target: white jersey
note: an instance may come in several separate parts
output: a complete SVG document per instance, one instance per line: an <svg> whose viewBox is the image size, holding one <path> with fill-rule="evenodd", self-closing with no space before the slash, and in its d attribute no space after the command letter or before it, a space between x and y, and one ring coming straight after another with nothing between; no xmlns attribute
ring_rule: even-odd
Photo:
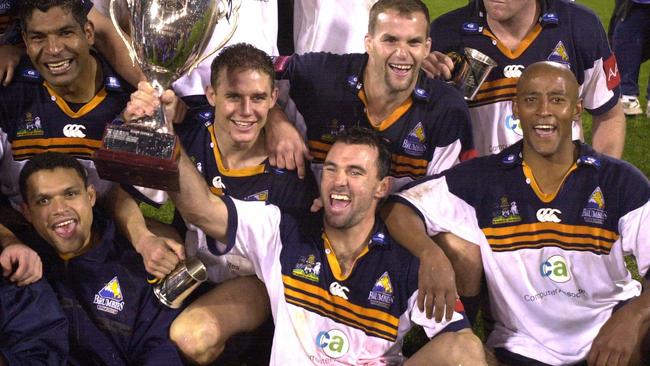
<svg viewBox="0 0 650 366"><path fill-rule="evenodd" d="M413 323L422 325L428 336L432 337L441 332L459 330L468 326L459 301L451 322L437 323L419 311L416 304L418 260L391 240L380 221L376 225L367 248L356 262L355 268L347 277L342 274L332 248L322 230L322 217L315 216L295 218L288 215L281 215L278 207L260 202L246 202L234 200L226 196L223 200L228 208L229 222L227 237L231 256L247 257L253 264L257 276L265 283L270 299L275 328L270 365L358 365L402 362L401 349L402 339ZM215 252L223 251L225 244L218 244L209 248Z"/></svg>
<svg viewBox="0 0 650 366"><path fill-rule="evenodd" d="M368 25L369 10L377 0L294 0L294 22L293 27L295 53L301 54L309 52L328 52L341 54L352 53L365 53L364 38L367 33Z"/></svg>
<svg viewBox="0 0 650 366"><path fill-rule="evenodd" d="M238 12L236 29L232 37L226 42L225 46L244 42L252 45L272 56L278 56L277 41L278 23L277 0L236 0L232 3L242 2ZM209 85L211 72L210 67L218 52L203 60L194 71L184 75L173 84L173 88L177 95L181 96L205 94L205 87ZM208 53L221 45L224 38L229 32L235 22L222 19L216 26L206 52Z"/></svg>
<svg viewBox="0 0 650 366"><path fill-rule="evenodd" d="M417 210L425 222L430 236L440 232L451 232L464 239L480 245L483 264L488 286L491 310L496 325L487 342L488 347L501 348L552 365L566 365L585 360L595 337L616 308L641 293L641 284L632 278L625 264L624 255L636 256L640 274L645 275L650 265L650 232L646 229L650 223L650 186L643 174L626 163L598 154L586 145L581 145L580 157L555 195L541 193L530 171L520 158L521 142L496 155L474 159L451 169L438 178L424 181L399 194L398 199Z"/></svg>

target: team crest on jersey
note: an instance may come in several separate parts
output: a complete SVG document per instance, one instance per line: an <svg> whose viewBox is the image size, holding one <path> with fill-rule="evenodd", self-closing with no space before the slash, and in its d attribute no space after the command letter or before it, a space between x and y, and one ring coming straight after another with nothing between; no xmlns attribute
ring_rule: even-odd
<svg viewBox="0 0 650 366"><path fill-rule="evenodd" d="M268 197L268 190L264 190L250 195L244 198L244 201L267 201Z"/></svg>
<svg viewBox="0 0 650 366"><path fill-rule="evenodd" d="M319 282L319 277L321 266L321 262L317 262L314 255L310 255L306 258L303 256L300 257L298 262L292 272L293 275L315 282Z"/></svg>
<svg viewBox="0 0 650 366"><path fill-rule="evenodd" d="M16 133L17 137L36 136L40 136L44 135L44 131L43 131L40 117L34 116L32 112L26 112L23 117L23 120L19 122L18 128Z"/></svg>
<svg viewBox="0 0 650 366"><path fill-rule="evenodd" d="M521 221L521 217L519 214L517 205L515 201L510 202L507 197L503 196L495 206L493 211L493 215L492 224L505 224L519 222Z"/></svg>
<svg viewBox="0 0 650 366"><path fill-rule="evenodd" d="M329 131L321 136L321 140L326 142L333 143L337 136L342 133L345 129L345 125L341 125L337 119L332 119L328 126Z"/></svg>
<svg viewBox="0 0 650 366"><path fill-rule="evenodd" d="M124 301L119 282L117 276L116 276L106 284L94 297L93 303L97 305L97 309L108 313L115 314L123 310L124 305Z"/></svg>
<svg viewBox="0 0 650 366"><path fill-rule="evenodd" d="M378 306L386 309L390 307L394 300L393 293L394 292L393 288L388 272L384 272L377 280L369 293L368 299L372 305Z"/></svg>
<svg viewBox="0 0 650 366"><path fill-rule="evenodd" d="M421 122L418 122L417 124L411 131L404 140L402 144L402 147L405 151L407 153L414 156L422 156L426 151L426 143L425 145L426 138L423 126Z"/></svg>
<svg viewBox="0 0 650 366"><path fill-rule="evenodd" d="M569 57L565 46L563 42L559 41L551 53L547 58L548 61L558 62L564 64L569 65L570 63Z"/></svg>
<svg viewBox="0 0 650 366"><path fill-rule="evenodd" d="M583 209L582 213L582 217L585 222L589 223L602 225L607 218L607 214L605 210L605 200L604 196L600 187L596 187L589 197L587 204Z"/></svg>

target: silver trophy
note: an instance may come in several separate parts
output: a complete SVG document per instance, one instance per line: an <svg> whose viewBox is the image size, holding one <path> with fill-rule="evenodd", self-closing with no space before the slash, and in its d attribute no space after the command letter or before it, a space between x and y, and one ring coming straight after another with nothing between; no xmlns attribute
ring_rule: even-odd
<svg viewBox="0 0 650 366"><path fill-rule="evenodd" d="M455 52L448 53L454 63L454 69L451 80L449 82L459 89L465 100L473 101L481 86L484 82L493 68L497 66L496 62L486 55L473 48L465 47L462 54Z"/></svg>
<svg viewBox="0 0 650 366"><path fill-rule="evenodd" d="M240 0L120 0L128 6L130 35L126 35L119 26L116 11L118 0L111 0L109 7L112 22L129 51L132 61L138 64L149 81L160 94L183 74L191 71L201 62L215 53L232 37L237 25ZM122 125L109 124L105 130L102 147L94 155L99 174L102 178L129 184L167 190L178 190L178 169L177 162L179 147L176 136L168 132L162 105L153 116ZM216 48L209 52L205 52L216 26L219 21L228 21L230 28Z"/></svg>
<svg viewBox="0 0 650 366"><path fill-rule="evenodd" d="M184 300L203 282L207 280L207 270L204 264L197 258L190 258L185 261L178 264L174 270L154 287L154 293L161 303L168 307L175 309L180 308Z"/></svg>

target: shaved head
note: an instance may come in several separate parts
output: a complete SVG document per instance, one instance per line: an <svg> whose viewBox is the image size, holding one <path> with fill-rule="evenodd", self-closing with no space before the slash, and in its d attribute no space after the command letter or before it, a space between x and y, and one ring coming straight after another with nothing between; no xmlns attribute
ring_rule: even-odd
<svg viewBox="0 0 650 366"><path fill-rule="evenodd" d="M559 78L563 79L567 87L567 94L577 100L578 98L578 94L579 86L575 76L568 67L558 62L546 61L540 61L526 67L519 79L517 85L518 90L530 79L540 77L548 78L549 80Z"/></svg>

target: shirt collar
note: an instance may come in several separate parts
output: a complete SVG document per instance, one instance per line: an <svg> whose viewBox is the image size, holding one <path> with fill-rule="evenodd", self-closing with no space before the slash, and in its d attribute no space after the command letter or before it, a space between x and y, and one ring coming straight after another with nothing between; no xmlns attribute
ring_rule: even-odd
<svg viewBox="0 0 650 366"><path fill-rule="evenodd" d="M482 0L473 0L469 6L471 16L470 19L462 24L462 32L466 34L482 34L484 28L487 24L485 7ZM556 0L537 0L542 6L538 21L543 27L553 25L557 25L559 21L558 15L555 4Z"/></svg>
<svg viewBox="0 0 650 366"><path fill-rule="evenodd" d="M501 152L497 156L499 162L498 166L502 169L508 169L522 165L523 161L522 148L523 150L523 140L521 140ZM600 168L602 160L598 153L590 146L577 140L575 143L579 151L576 163L578 167L592 167L597 169Z"/></svg>

